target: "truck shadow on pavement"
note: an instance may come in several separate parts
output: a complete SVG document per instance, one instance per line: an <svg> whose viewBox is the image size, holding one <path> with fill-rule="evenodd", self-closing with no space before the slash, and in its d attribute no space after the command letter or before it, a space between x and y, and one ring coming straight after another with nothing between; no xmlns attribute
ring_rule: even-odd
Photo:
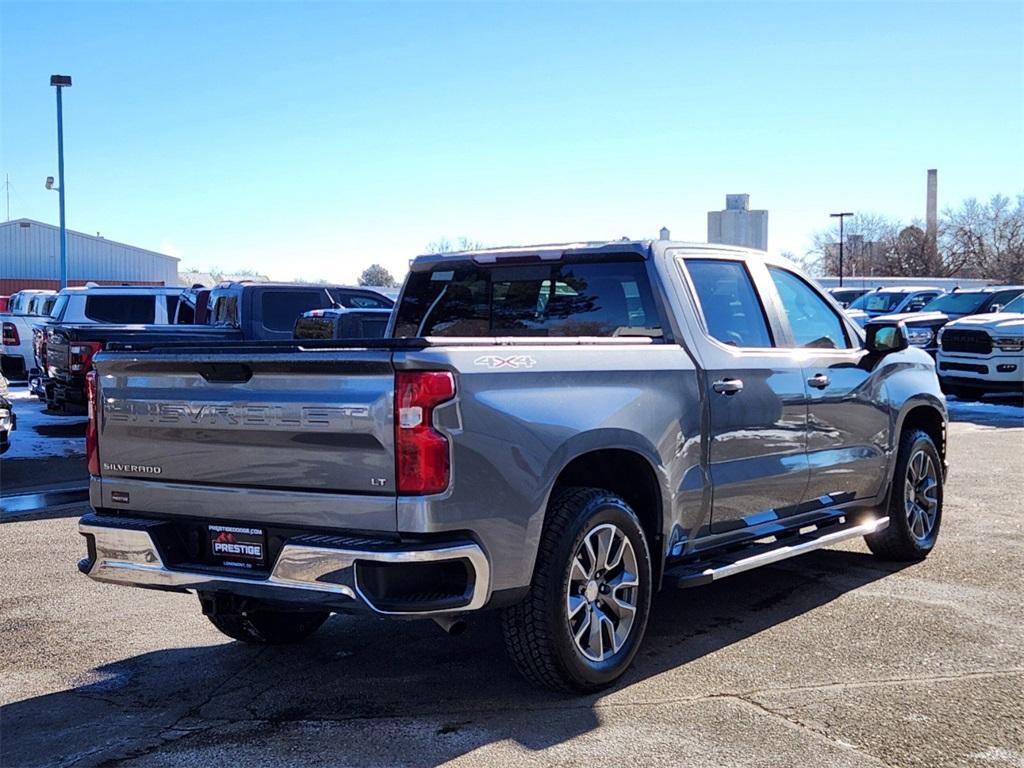
<svg viewBox="0 0 1024 768"><path fill-rule="evenodd" d="M601 707L672 695L693 698L738 690L728 671L755 664L746 654L714 660L734 645L816 609L901 569L860 552L823 550L788 563L740 575L706 587L656 595L646 639L630 671L612 691L596 696L571 697L533 689L519 677L505 656L497 615L479 616L463 635L448 638L431 621L393 622L366 616L335 616L312 638L300 646L259 648L233 642L154 651L103 666L72 689L14 703L2 708L4 765L114 765L127 758L148 756L160 765L175 764L175 753L188 753L201 764L299 764L318 756L317 764L360 765L390 764L436 765L492 743L511 740L531 751L552 747L598 727ZM821 622L815 626L823 652L850 653L850 642ZM179 603L160 618L173 642L183 642ZM111 645L131 635L134 628L113 616L108 630ZM671 670L672 683L646 686L649 680ZM719 662L711 676L704 661Z"/></svg>

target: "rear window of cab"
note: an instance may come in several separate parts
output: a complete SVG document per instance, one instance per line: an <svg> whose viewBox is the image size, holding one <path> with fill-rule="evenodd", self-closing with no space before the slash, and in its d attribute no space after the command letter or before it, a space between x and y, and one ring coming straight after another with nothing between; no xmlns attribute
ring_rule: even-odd
<svg viewBox="0 0 1024 768"><path fill-rule="evenodd" d="M435 265L431 270L410 272L396 318L394 337L449 336L461 337L508 336L564 337L581 336L645 336L656 339L661 337L661 327L644 262L625 261L571 262L506 266L485 266L470 262Z"/></svg>

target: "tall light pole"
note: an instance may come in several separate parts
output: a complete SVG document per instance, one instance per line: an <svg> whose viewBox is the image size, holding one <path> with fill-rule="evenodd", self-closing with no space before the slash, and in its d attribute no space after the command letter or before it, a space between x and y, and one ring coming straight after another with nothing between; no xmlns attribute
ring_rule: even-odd
<svg viewBox="0 0 1024 768"><path fill-rule="evenodd" d="M59 284L61 289L67 288L67 261L66 238L65 209L65 191L63 145L62 106L62 89L72 85L71 77L67 75L52 75L50 79L50 85L56 88L57 121L58 159L58 178L60 233L60 279Z"/></svg>
<svg viewBox="0 0 1024 768"><path fill-rule="evenodd" d="M843 227L845 217L853 216L855 214L851 212L842 212L840 213L831 213L829 217L839 218L840 231L839 242L839 287L843 286L843 253L844 243Z"/></svg>

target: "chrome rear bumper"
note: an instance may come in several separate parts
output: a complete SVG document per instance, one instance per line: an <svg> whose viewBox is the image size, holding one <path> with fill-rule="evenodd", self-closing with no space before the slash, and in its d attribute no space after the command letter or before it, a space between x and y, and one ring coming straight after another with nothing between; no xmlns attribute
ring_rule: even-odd
<svg viewBox="0 0 1024 768"><path fill-rule="evenodd" d="M485 605L490 595L490 566L479 544L469 541L426 547L360 549L351 545L359 539L325 535L298 536L285 542L267 576L234 576L223 568L200 569L167 565L152 532L162 522L145 519L112 517L89 514L80 519L79 532L89 540L89 556L79 563L80 570L96 581L124 585L176 591L190 590L229 593L255 598L339 608L356 601L381 614L397 616L429 616L478 610ZM462 561L468 572L466 593L441 609L395 609L381 605L360 582L360 564L387 564L394 565L440 563L445 561Z"/></svg>

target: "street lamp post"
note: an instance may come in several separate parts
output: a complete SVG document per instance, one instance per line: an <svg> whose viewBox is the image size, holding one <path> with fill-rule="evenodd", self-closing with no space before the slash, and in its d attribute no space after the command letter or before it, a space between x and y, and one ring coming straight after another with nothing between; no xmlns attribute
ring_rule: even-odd
<svg viewBox="0 0 1024 768"><path fill-rule="evenodd" d="M844 243L843 228L845 216L846 217L855 215L851 212L843 212L839 213L831 213L829 217L839 218L840 233L839 242L839 287L843 286L843 269Z"/></svg>
<svg viewBox="0 0 1024 768"><path fill-rule="evenodd" d="M50 79L50 85L56 88L57 121L58 159L58 179L60 234L60 289L67 288L67 258L65 212L65 191L63 145L62 108L62 89L72 85L71 77L67 75L52 75Z"/></svg>

